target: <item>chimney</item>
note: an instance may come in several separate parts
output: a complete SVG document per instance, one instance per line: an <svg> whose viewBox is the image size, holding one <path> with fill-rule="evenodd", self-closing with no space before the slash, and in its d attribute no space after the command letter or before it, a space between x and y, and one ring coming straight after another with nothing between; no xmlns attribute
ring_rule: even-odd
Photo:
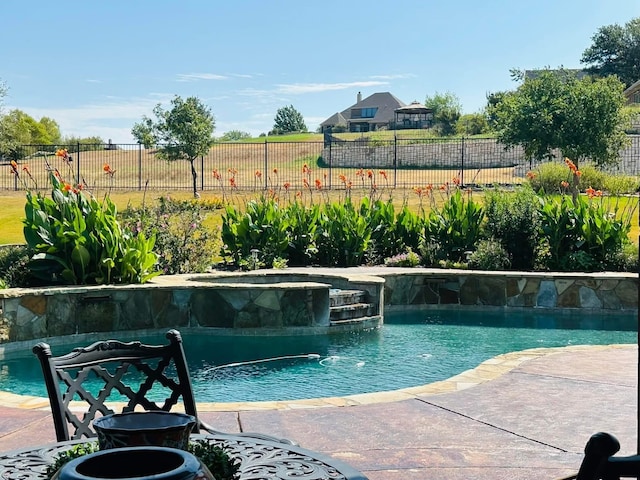
<svg viewBox="0 0 640 480"><path fill-rule="evenodd" d="M357 97L357 103L360 103L362 100L362 96L361 92L358 92Z"/></svg>

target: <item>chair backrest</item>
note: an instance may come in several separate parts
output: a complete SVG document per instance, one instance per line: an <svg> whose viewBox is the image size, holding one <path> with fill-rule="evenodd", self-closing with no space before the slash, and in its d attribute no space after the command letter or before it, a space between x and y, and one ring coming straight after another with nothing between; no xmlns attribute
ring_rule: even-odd
<svg viewBox="0 0 640 480"><path fill-rule="evenodd" d="M124 402L121 412L139 411L170 410L181 401L185 413L198 417L180 332L170 329L165 335L170 342L166 345L147 345L137 341L125 343L117 340L109 340L96 342L86 347L79 347L64 355L53 358L50 346L42 341L33 347L33 351L40 361L50 402L57 439L59 441L96 436L91 424L96 416L115 413L105 402ZM84 402L86 408L78 409L76 401Z"/></svg>

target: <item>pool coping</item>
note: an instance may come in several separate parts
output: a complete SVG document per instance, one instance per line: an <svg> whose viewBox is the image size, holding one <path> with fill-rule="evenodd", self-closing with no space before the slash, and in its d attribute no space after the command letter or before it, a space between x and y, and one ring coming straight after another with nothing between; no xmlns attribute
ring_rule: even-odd
<svg viewBox="0 0 640 480"><path fill-rule="evenodd" d="M501 354L482 362L476 367L444 380L423 385L395 390L350 395L341 397L326 397L296 400L244 402L197 402L198 412L227 412L306 409L352 406L394 402L412 399L419 397L461 391L495 379L517 368L524 363L540 357L575 351L597 351L626 348L633 344L611 344L609 345L576 345L560 347L535 348ZM50 410L48 398L16 394L0 390L0 406L5 407L36 410ZM77 407L79 411L86 406L83 402L71 402L71 408ZM111 406L115 409L122 405L113 402Z"/></svg>

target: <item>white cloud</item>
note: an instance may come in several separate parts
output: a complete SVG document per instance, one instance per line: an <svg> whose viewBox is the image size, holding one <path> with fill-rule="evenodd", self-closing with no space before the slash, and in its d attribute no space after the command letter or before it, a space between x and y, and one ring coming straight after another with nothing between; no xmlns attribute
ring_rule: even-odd
<svg viewBox="0 0 640 480"><path fill-rule="evenodd" d="M177 82L193 82L203 80L224 80L229 78L227 76L209 73L193 73L189 74L177 74Z"/></svg>
<svg viewBox="0 0 640 480"><path fill-rule="evenodd" d="M329 91L342 90L355 87L362 88L389 84L388 82L378 81L358 81L360 82L337 83L321 83L299 84L281 84L277 85L278 89L278 92L285 94L294 94L315 93Z"/></svg>

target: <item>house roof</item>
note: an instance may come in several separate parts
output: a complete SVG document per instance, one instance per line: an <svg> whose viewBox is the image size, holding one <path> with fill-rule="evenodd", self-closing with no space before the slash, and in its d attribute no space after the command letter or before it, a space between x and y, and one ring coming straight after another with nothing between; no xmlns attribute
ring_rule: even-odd
<svg viewBox="0 0 640 480"><path fill-rule="evenodd" d="M345 125L346 127L347 122L343 115L341 113L337 112L319 125L324 126L330 125L332 126L339 125Z"/></svg>
<svg viewBox="0 0 640 480"><path fill-rule="evenodd" d="M395 110L406 105L400 100L389 92L379 92L371 95L352 105L341 112L335 114L320 124L323 126L343 124L347 124L352 118L351 114L353 109L370 108L377 108L375 116L371 118L354 118L353 121L360 121L368 123L375 123L382 124L394 120ZM342 120L335 122L333 120Z"/></svg>
<svg viewBox="0 0 640 480"><path fill-rule="evenodd" d="M626 97L630 98L631 94L638 90L640 90L640 80L638 80L626 89L625 89L623 93Z"/></svg>

